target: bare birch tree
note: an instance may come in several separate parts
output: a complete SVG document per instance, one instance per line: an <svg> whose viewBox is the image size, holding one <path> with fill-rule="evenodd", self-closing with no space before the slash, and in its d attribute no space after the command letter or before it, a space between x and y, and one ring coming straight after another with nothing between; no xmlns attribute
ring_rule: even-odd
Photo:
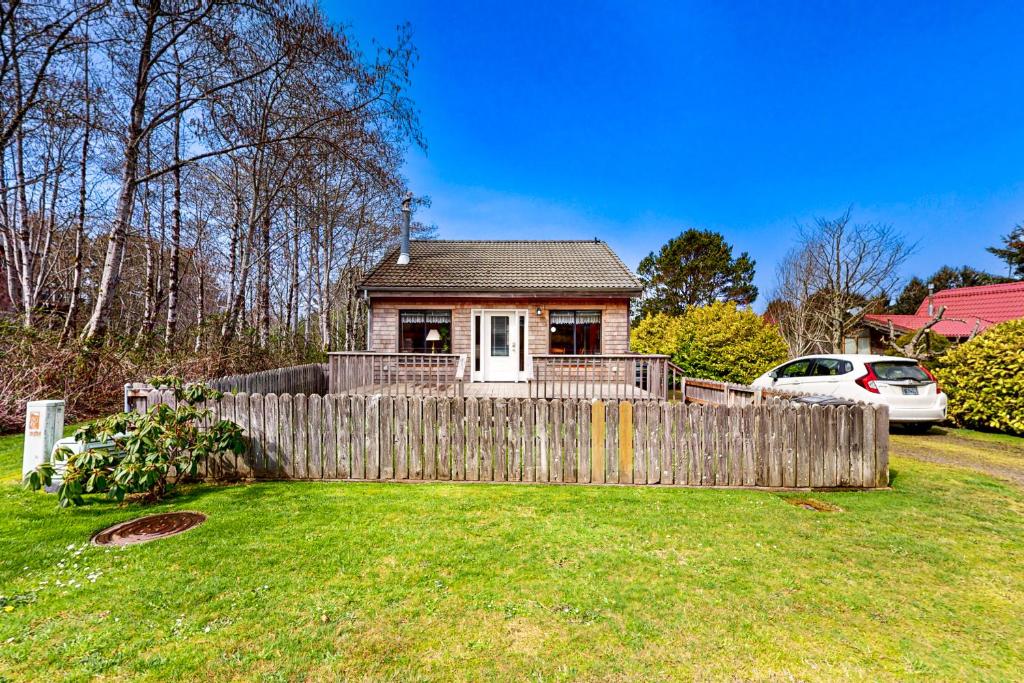
<svg viewBox="0 0 1024 683"><path fill-rule="evenodd" d="M23 326L53 329L63 344L104 342L116 348L129 338L140 352L159 341L172 353L184 348L213 353L234 346L299 356L336 348L358 349L366 334L366 310L357 288L365 271L398 237L400 198L408 191L401 171L408 148L425 146L408 89L416 56L407 28L401 28L393 45L364 54L352 37L303 0L0 0L0 82L5 88L0 110L0 285L12 301Z"/></svg>
<svg viewBox="0 0 1024 683"><path fill-rule="evenodd" d="M914 249L890 224L853 224L849 210L835 219L817 218L812 226L801 226L799 242L778 267L776 298L789 304L779 308L779 325L794 354L802 354L814 351L843 352L845 334L867 313L881 309L899 282L899 270Z"/></svg>

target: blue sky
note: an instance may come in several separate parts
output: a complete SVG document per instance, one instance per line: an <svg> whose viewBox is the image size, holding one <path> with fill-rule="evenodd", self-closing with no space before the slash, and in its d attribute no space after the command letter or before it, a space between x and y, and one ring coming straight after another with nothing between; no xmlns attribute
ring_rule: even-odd
<svg viewBox="0 0 1024 683"><path fill-rule="evenodd" d="M791 245L798 224L837 214L852 204L855 221L891 223L919 246L904 275L926 275L942 265L967 265L1006 272L985 249L1024 218L1024 50L1020 49L1024 12L1022 3L923 3L797 2L790 3L414 2L363 0L324 2L329 16L348 25L366 49L374 38L388 43L398 23L410 21L420 54L413 91L429 149L411 153L406 170L414 192L431 196L434 205L417 218L438 225L440 238L603 238L631 265L687 227L715 229L756 259L762 307L773 287L775 264Z"/></svg>

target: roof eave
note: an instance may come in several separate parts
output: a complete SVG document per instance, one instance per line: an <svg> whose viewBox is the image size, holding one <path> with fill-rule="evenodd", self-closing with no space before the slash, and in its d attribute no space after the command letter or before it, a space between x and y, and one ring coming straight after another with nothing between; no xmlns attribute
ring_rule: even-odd
<svg viewBox="0 0 1024 683"><path fill-rule="evenodd" d="M622 296L637 297L641 295L643 289L637 288L604 288L598 287L576 288L555 287L547 288L470 287L427 287L362 285L360 289L370 294L379 293L440 294L448 295L469 294L500 294L546 295L565 294L603 296Z"/></svg>
<svg viewBox="0 0 1024 683"><path fill-rule="evenodd" d="M863 317L861 321L865 326L880 330L881 331L887 331L890 324L892 325L894 329L904 332L911 331L913 328L897 323L889 319L882 321L866 317Z"/></svg>

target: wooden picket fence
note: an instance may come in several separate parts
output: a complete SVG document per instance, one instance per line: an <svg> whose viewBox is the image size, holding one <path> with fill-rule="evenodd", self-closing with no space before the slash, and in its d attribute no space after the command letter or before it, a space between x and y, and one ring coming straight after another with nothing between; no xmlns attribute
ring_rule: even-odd
<svg viewBox="0 0 1024 683"><path fill-rule="evenodd" d="M888 409L867 405L821 407L772 398L755 405L707 405L651 400L502 399L399 396L252 394L227 395L210 406L216 418L234 421L246 432L248 448L242 456L227 455L211 459L204 474L224 478L331 480L395 480L644 484L730 487L810 488L875 488L888 486ZM170 392L150 391L145 405L174 401Z"/></svg>
<svg viewBox="0 0 1024 683"><path fill-rule="evenodd" d="M314 363L303 365L279 368L240 375L231 375L210 380L205 382L212 388L225 392L267 393L312 394L326 394L328 390L328 369L326 363Z"/></svg>

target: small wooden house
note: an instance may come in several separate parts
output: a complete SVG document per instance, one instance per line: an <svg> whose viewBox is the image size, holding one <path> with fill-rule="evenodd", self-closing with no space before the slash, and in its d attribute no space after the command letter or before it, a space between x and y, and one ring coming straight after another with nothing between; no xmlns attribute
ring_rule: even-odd
<svg viewBox="0 0 1024 683"><path fill-rule="evenodd" d="M465 358L467 382L523 382L530 378L535 360L546 357L623 355L629 352L629 302L641 293L641 284L607 244L596 239L583 241L555 240L412 240L388 253L360 284L369 305L368 353L451 354Z"/></svg>

